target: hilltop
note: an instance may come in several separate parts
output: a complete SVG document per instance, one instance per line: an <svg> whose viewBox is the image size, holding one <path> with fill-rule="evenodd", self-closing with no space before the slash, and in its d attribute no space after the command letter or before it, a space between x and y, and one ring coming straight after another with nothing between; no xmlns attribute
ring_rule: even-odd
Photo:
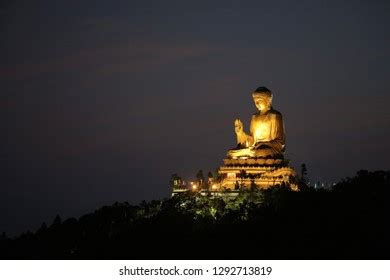
<svg viewBox="0 0 390 280"><path fill-rule="evenodd" d="M236 199L207 197L195 192L190 192L167 199L144 202L139 205L131 205L126 202L105 206L92 213L62 221L58 216L50 226L44 225L36 232L27 232L13 239L3 236L0 242L0 258L7 259L381 259L390 257L389 231L385 224L388 219L388 202L390 182L390 171L359 171L355 177L342 180L330 190L307 188L301 187L301 191L295 192L284 186L263 190L254 189L243 191Z"/></svg>

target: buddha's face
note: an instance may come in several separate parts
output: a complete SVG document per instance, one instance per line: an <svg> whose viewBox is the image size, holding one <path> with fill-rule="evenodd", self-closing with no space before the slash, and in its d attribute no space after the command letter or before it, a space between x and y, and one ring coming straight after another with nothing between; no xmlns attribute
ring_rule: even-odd
<svg viewBox="0 0 390 280"><path fill-rule="evenodd" d="M266 97L255 97L254 100L255 105L259 111L265 111L270 109L270 99Z"/></svg>

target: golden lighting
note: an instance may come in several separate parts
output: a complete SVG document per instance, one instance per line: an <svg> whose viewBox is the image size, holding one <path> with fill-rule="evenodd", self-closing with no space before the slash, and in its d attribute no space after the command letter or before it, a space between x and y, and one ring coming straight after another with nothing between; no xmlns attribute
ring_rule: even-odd
<svg viewBox="0 0 390 280"><path fill-rule="evenodd" d="M257 123L255 127L254 128L254 135L255 139L261 140L264 141L268 141L272 140L270 136L271 132L271 123Z"/></svg>
<svg viewBox="0 0 390 280"><path fill-rule="evenodd" d="M258 87L252 94L253 100L258 111L252 115L249 126L245 130L244 125L240 119L234 119L234 130L236 137L236 146L228 151L227 156L224 160L224 165L217 170L222 180L216 184L210 184L211 189L217 191L220 189L236 189L238 183L237 179L244 185L249 185L250 181L255 183L258 188L268 188L277 184L288 184L292 190L298 190L297 186L290 180L296 177L296 173L292 168L288 166L288 160L284 160L285 144L285 132L282 114L272 108L272 92L268 89L264 87ZM236 178L243 172L253 175L254 179L247 178Z"/></svg>
<svg viewBox="0 0 390 280"><path fill-rule="evenodd" d="M229 150L227 154L228 158L264 158L268 157L272 158L281 157L283 156L285 142L283 121L282 116L280 113L272 109L272 94L268 89L267 92L253 92L253 99L259 111L253 115L250 124L249 134L245 132L243 124L241 120L237 119L234 122L234 128L239 148Z"/></svg>
<svg viewBox="0 0 390 280"><path fill-rule="evenodd" d="M197 189L197 185L195 184L193 184L192 187L193 190L196 190Z"/></svg>

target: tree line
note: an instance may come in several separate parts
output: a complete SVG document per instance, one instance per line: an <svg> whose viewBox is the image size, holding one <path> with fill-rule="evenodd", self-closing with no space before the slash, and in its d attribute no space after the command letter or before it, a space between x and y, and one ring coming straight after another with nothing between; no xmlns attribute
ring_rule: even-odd
<svg viewBox="0 0 390 280"><path fill-rule="evenodd" d="M237 197L223 196L219 197L203 195L197 192L187 192L168 199L155 200L134 205L124 202L102 207L94 212L75 218L62 220L58 215L50 225L44 224L35 232L28 231L15 238L9 238L3 233L0 240L0 258L9 259L252 259L388 259L390 254L389 232L387 225L389 209L388 202L390 182L390 171L370 171L361 170L354 177L344 179L329 190L304 187L298 192L291 191L286 185L264 190L254 188L241 191Z"/></svg>

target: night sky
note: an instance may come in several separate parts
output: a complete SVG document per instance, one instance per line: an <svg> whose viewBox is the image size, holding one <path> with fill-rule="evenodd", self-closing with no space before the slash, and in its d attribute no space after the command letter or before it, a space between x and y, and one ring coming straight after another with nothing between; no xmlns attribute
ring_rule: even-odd
<svg viewBox="0 0 390 280"><path fill-rule="evenodd" d="M15 234L28 229L36 230L43 221L50 224L57 213L64 218L80 215L116 201L133 203L170 196L169 180L172 173L177 173L186 179L193 179L198 170L212 171L221 165L227 150L235 146L234 118L241 118L247 132L251 115L256 111L250 93L259 86L269 87L274 93L274 108L283 114L287 137L286 156L298 171L301 163L306 163L310 181L334 182L354 174L359 169L388 170L390 165L390 94L390 5L383 1L104 1L4 1L0 1L0 126L2 133L0 143L0 231Z"/></svg>

